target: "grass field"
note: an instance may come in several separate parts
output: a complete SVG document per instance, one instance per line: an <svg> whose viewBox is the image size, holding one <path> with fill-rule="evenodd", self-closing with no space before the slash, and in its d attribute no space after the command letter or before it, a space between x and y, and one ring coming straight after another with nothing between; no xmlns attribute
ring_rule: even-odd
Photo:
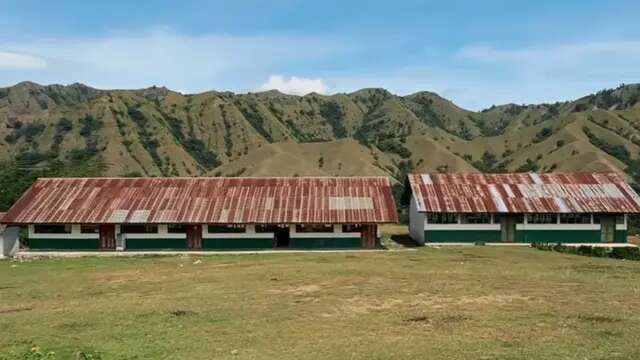
<svg viewBox="0 0 640 360"><path fill-rule="evenodd" d="M450 247L362 253L305 253L194 257L82 258L20 262L0 261L0 359L25 358L34 345L44 352L53 351L56 359L83 358L78 351L104 359L518 359L640 359L640 263L575 256L515 247Z"/></svg>

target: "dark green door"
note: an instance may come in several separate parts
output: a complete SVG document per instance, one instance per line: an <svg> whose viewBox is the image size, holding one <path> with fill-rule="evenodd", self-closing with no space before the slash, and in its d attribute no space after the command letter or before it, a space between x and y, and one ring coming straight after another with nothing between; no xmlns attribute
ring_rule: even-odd
<svg viewBox="0 0 640 360"><path fill-rule="evenodd" d="M600 218L601 226L601 242L609 243L614 241L615 235L615 228L616 222L614 216L603 216Z"/></svg>
<svg viewBox="0 0 640 360"><path fill-rule="evenodd" d="M516 242L516 228L517 218L513 216L500 216L501 232L501 242Z"/></svg>

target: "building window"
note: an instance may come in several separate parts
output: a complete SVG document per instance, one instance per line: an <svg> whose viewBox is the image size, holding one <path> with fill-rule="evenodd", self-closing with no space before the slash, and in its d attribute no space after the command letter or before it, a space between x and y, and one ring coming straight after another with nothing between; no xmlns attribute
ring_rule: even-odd
<svg viewBox="0 0 640 360"><path fill-rule="evenodd" d="M464 224L490 224L491 222L491 215L487 213L471 213L467 214L461 214L461 222Z"/></svg>
<svg viewBox="0 0 640 360"><path fill-rule="evenodd" d="M360 224L346 224L342 225L342 232L345 233L361 232L363 228L364 227Z"/></svg>
<svg viewBox="0 0 640 360"><path fill-rule="evenodd" d="M144 224L127 224L121 226L121 232L123 233L136 234L151 234L158 233L158 226L156 225Z"/></svg>
<svg viewBox="0 0 640 360"><path fill-rule="evenodd" d="M560 223L567 224L590 224L591 222L591 215L589 214L581 213L575 214L577 213L571 213L569 214L560 214Z"/></svg>
<svg viewBox="0 0 640 360"><path fill-rule="evenodd" d="M329 224L303 224L299 225L296 225L296 232L299 233L332 233L333 231L333 225Z"/></svg>
<svg viewBox="0 0 640 360"><path fill-rule="evenodd" d="M527 223L532 224L556 224L557 222L557 216L556 214L548 213L535 213L533 214L527 214Z"/></svg>
<svg viewBox="0 0 640 360"><path fill-rule="evenodd" d="M81 233L86 234L94 234L99 233L99 226L97 225L81 225Z"/></svg>
<svg viewBox="0 0 640 360"><path fill-rule="evenodd" d="M209 225L208 226L208 232L211 233L242 233L246 232L246 228L244 225L228 224L211 224Z"/></svg>
<svg viewBox="0 0 640 360"><path fill-rule="evenodd" d="M54 225L46 224L44 225L34 225L34 232L36 233L47 234L68 234L72 232L72 227L70 224L60 225Z"/></svg>
<svg viewBox="0 0 640 360"><path fill-rule="evenodd" d="M624 214L613 215L607 214L594 214L594 223L596 224L600 224L602 218L611 218L615 217L615 223L618 224L624 224L624 218L625 218Z"/></svg>
<svg viewBox="0 0 640 360"><path fill-rule="evenodd" d="M502 224L503 219L515 219L515 223L519 224L523 224L524 222L524 215L522 214L495 214L494 217L494 223L498 224Z"/></svg>
<svg viewBox="0 0 640 360"><path fill-rule="evenodd" d="M173 233L182 234L186 233L187 229L187 225L185 224L168 224L167 227L168 233Z"/></svg>
<svg viewBox="0 0 640 360"><path fill-rule="evenodd" d="M457 224L458 222L458 214L456 213L427 213L427 223L432 224Z"/></svg>
<svg viewBox="0 0 640 360"><path fill-rule="evenodd" d="M274 233L280 229L288 229L289 227L288 225L284 225L266 224L259 224L257 225L256 226L256 232L259 233Z"/></svg>

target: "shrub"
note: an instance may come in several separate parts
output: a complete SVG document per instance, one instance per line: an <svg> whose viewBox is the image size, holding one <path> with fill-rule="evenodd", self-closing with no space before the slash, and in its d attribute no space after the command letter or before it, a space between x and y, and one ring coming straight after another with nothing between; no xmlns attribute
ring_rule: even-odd
<svg viewBox="0 0 640 360"><path fill-rule="evenodd" d="M617 247L612 249L610 257L618 259L635 260L640 260L640 249L636 247Z"/></svg>
<svg viewBox="0 0 640 360"><path fill-rule="evenodd" d="M80 130L80 135L86 138L91 137L94 132L99 130L103 126L103 122L94 118L90 115L86 115L84 119L80 119L80 123L82 126Z"/></svg>
<svg viewBox="0 0 640 360"><path fill-rule="evenodd" d="M68 132L72 130L73 126L73 125L72 121L67 118L61 118L56 125L56 130L59 132Z"/></svg>
<svg viewBox="0 0 640 360"><path fill-rule="evenodd" d="M551 128L547 127L546 127L542 129L537 133L532 141L535 143L538 143L544 140L550 136L552 135L553 131Z"/></svg>
<svg viewBox="0 0 640 360"><path fill-rule="evenodd" d="M205 169L210 170L220 165L220 163L217 157L216 153L208 149L203 141L199 139L194 138L190 138L184 142L184 147L187 152Z"/></svg>
<svg viewBox="0 0 640 360"><path fill-rule="evenodd" d="M634 247L614 247L612 248L596 246L582 245L578 247L559 244L554 245L541 243L535 243L530 245L537 249L545 251L553 251L562 253L586 256L620 259L640 261L640 248Z"/></svg>
<svg viewBox="0 0 640 360"><path fill-rule="evenodd" d="M381 141L378 145L379 149L385 152L390 152L395 153L404 158L410 158L412 154L410 150L403 146L401 142L395 139L386 139Z"/></svg>
<svg viewBox="0 0 640 360"><path fill-rule="evenodd" d="M14 130L4 138L6 142L12 144L16 142L21 138L24 137L26 142L33 143L34 138L39 135L43 132L45 128L45 124L35 124L31 123L24 125L20 122L16 122L14 125Z"/></svg>
<svg viewBox="0 0 640 360"><path fill-rule="evenodd" d="M320 115L325 118L332 129L334 134L336 138L343 138L347 136L347 131L344 125L344 119L345 115L342 109L338 103L334 102L327 102L320 105Z"/></svg>
<svg viewBox="0 0 640 360"><path fill-rule="evenodd" d="M533 172L538 171L539 167L536 163L536 162L528 158L525 164L523 164L516 169L515 172Z"/></svg>

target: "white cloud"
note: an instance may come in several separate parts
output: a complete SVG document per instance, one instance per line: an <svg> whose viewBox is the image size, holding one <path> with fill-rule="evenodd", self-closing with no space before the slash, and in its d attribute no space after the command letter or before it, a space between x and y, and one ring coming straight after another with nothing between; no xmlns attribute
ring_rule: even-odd
<svg viewBox="0 0 640 360"><path fill-rule="evenodd" d="M44 83L64 83L83 82L99 88L136 88L154 85L161 85L193 92L215 89L223 90L242 91L255 89L256 79L263 79L293 64L300 66L325 59L339 51L344 45L340 40L327 37L270 35L266 36L206 35L195 36L180 34L164 29L144 32L114 34L110 36L95 38L76 38L40 39L16 43L0 43L0 48L15 53L31 54L47 59L47 71L27 74L0 73L4 81L21 81L26 79Z"/></svg>
<svg viewBox="0 0 640 360"><path fill-rule="evenodd" d="M17 53L9 52L0 52L0 69L40 69L46 67L46 61L40 58L29 55Z"/></svg>
<svg viewBox="0 0 640 360"><path fill-rule="evenodd" d="M594 58L609 56L617 56L636 57L640 56L640 41L608 41L604 42L592 42L572 43L544 46L535 46L515 48L497 48L489 46L473 45L461 48L457 53L458 57L469 60L492 63L493 62L518 62L523 64L538 63L544 63L558 61L565 62L569 61L573 62L584 61Z"/></svg>
<svg viewBox="0 0 640 360"><path fill-rule="evenodd" d="M321 94L327 94L327 88L322 79L318 78L317 79L301 78L293 76L293 77L286 78L280 75L271 75L269 78L259 89L263 91L276 89L286 94L297 95L305 95L309 93L314 92Z"/></svg>

